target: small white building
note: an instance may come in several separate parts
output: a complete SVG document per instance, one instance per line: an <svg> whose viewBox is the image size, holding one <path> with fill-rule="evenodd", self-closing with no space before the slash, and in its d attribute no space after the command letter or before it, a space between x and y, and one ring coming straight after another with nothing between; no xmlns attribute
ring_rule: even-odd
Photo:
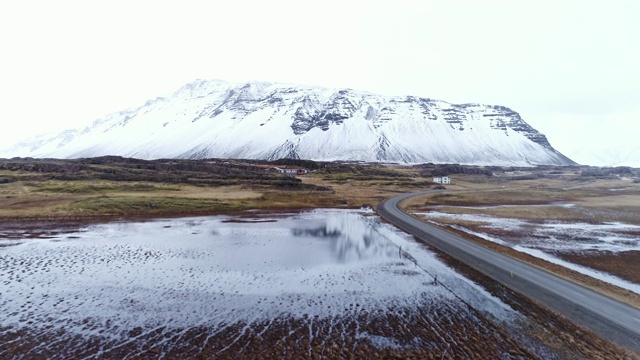
<svg viewBox="0 0 640 360"><path fill-rule="evenodd" d="M299 168L283 168L285 169L281 169L283 173L293 175L304 175L308 173L308 170Z"/></svg>
<svg viewBox="0 0 640 360"><path fill-rule="evenodd" d="M444 184L451 184L451 178L448 176L444 176L442 177L433 177L433 183Z"/></svg>

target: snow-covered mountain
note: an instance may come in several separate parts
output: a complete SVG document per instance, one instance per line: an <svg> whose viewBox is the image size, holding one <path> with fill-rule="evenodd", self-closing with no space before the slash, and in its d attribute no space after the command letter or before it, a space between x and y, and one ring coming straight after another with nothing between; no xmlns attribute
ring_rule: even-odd
<svg viewBox="0 0 640 360"><path fill-rule="evenodd" d="M610 167L621 166L628 166L638 168L640 168L640 146L636 145L635 146L622 142L616 146L608 146L604 144L596 144L586 147L582 147L571 150L570 154L575 160L581 164L585 164L595 166L606 166Z"/></svg>
<svg viewBox="0 0 640 360"><path fill-rule="evenodd" d="M344 89L340 90L259 82L236 84L219 81L198 80L184 86L170 96L148 101L140 107L106 116L83 129L70 130L20 143L0 153L0 157L20 156L70 158L116 155L148 159L159 158L238 158L259 159L298 158L318 160L356 160L413 163L421 162L505 165L572 164L571 160L552 148L545 136L530 126L514 110L501 106L470 104L452 104L442 101L416 97L391 97Z"/></svg>

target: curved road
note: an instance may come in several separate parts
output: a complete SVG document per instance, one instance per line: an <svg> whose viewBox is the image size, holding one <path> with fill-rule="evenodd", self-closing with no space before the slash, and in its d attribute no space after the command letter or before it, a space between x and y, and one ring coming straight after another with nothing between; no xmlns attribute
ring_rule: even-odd
<svg viewBox="0 0 640 360"><path fill-rule="evenodd" d="M559 277L551 273L518 260L494 251L414 218L398 208L398 203L410 197L435 192L425 191L423 192L409 193L386 200L378 206L377 211L383 218L426 243L461 261L502 284L524 295L545 305L575 322L592 330L601 336L640 353L640 309L631 306Z"/></svg>

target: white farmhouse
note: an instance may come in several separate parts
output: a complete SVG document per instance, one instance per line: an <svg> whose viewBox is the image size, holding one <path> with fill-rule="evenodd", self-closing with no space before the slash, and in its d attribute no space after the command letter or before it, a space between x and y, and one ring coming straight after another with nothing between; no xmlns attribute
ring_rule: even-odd
<svg viewBox="0 0 640 360"><path fill-rule="evenodd" d="M444 184L451 184L451 178L448 176L445 176L441 177L434 177L433 179L433 183Z"/></svg>

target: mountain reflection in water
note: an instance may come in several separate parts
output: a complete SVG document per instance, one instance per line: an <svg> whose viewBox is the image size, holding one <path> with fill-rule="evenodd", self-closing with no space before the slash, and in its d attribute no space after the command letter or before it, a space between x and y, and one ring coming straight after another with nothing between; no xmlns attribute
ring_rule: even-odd
<svg viewBox="0 0 640 360"><path fill-rule="evenodd" d="M292 229L292 234L297 237L314 238L320 238L329 242L332 253L339 262L349 262L361 260L399 257L399 248L378 231L379 224L362 215L346 213L347 214L329 214L325 220L319 223L315 222L307 227L298 227Z"/></svg>

